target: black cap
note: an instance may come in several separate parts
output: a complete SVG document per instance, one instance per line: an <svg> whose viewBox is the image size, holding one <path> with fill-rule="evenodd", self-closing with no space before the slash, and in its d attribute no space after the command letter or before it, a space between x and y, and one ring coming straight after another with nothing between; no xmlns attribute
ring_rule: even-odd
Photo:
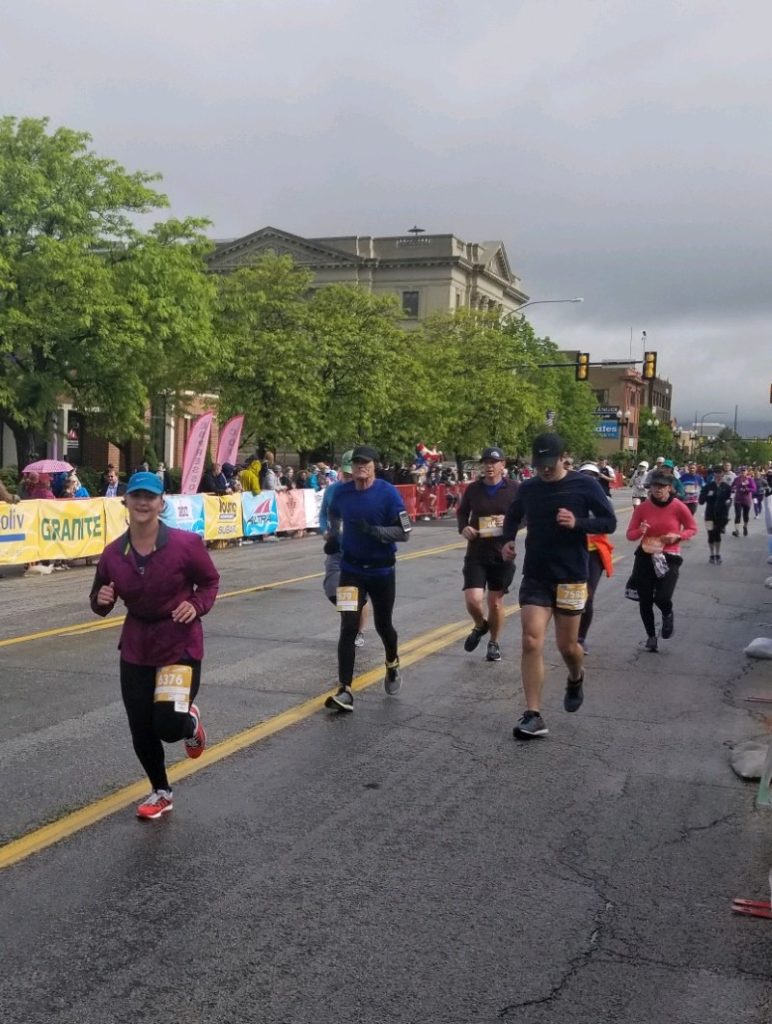
<svg viewBox="0 0 772 1024"><path fill-rule="evenodd" d="M534 438L532 449L532 462L535 467L554 467L565 451L565 444L562 438L554 433L543 433Z"/></svg>
<svg viewBox="0 0 772 1024"><path fill-rule="evenodd" d="M359 445L354 447L351 456L351 461L354 462L358 460L363 461L370 461L377 462L379 459L379 453L372 447L365 445Z"/></svg>
<svg viewBox="0 0 772 1024"><path fill-rule="evenodd" d="M673 485L674 479L671 474L661 471L654 471L649 482L650 485L659 484L664 484Z"/></svg>
<svg viewBox="0 0 772 1024"><path fill-rule="evenodd" d="M481 461L491 460L494 461L504 461L504 454L500 448L496 447L487 447L482 451Z"/></svg>

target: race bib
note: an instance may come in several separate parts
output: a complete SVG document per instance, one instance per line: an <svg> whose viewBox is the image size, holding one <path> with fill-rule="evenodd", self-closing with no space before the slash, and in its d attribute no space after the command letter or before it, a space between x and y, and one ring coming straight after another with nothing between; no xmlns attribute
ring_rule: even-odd
<svg viewBox="0 0 772 1024"><path fill-rule="evenodd" d="M692 483L688 483L684 485L685 494L688 496L698 495L699 491L699 485Z"/></svg>
<svg viewBox="0 0 772 1024"><path fill-rule="evenodd" d="M339 586L336 592L336 607L339 612L354 611L359 611L359 592L357 587L353 586Z"/></svg>
<svg viewBox="0 0 772 1024"><path fill-rule="evenodd" d="M188 712L190 704L190 696L192 681L192 669L190 665L175 664L169 666L161 667L156 670L156 681L154 695L154 702L173 702L177 712Z"/></svg>
<svg viewBox="0 0 772 1024"><path fill-rule="evenodd" d="M556 607L561 610L573 612L580 612L584 610L587 600L588 593L586 581L578 583L561 583L557 584L556 595Z"/></svg>
<svg viewBox="0 0 772 1024"><path fill-rule="evenodd" d="M494 515L492 516L482 516L479 518L478 533L481 538L501 537L503 533L504 515Z"/></svg>
<svg viewBox="0 0 772 1024"><path fill-rule="evenodd" d="M664 552L666 546L662 537L645 535L641 542L641 546L644 552L651 554L658 554Z"/></svg>

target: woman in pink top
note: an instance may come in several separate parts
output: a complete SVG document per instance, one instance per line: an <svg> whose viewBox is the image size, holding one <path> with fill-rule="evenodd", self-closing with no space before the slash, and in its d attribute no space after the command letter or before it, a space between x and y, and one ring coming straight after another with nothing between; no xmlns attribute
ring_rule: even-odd
<svg viewBox="0 0 772 1024"><path fill-rule="evenodd" d="M638 593L640 614L647 634L646 649L653 652L658 650L654 611L655 604L662 614L661 636L664 640L670 638L674 631L673 595L683 559L680 554L680 542L696 535L698 528L694 517L684 503L674 496L671 477L667 473L656 472L651 479L649 498L634 509L627 531L628 540L642 540L636 551L633 574L634 586Z"/></svg>

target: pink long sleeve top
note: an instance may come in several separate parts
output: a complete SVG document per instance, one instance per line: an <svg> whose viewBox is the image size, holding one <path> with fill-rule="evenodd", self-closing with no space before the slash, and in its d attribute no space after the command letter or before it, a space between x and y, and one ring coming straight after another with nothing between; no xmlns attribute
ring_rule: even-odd
<svg viewBox="0 0 772 1024"><path fill-rule="evenodd" d="M626 535L629 540L639 540L644 536L657 537L669 534L680 534L680 540L689 540L698 533L698 526L691 512L682 501L675 497L664 506L655 505L651 500L646 500L635 508L627 529ZM680 554L680 542L664 546L665 553ZM646 522L650 525L647 531L642 530L640 522Z"/></svg>

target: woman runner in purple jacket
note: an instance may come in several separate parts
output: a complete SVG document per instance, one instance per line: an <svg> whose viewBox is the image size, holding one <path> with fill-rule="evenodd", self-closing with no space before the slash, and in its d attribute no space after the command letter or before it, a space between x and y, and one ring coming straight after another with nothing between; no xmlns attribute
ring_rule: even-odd
<svg viewBox="0 0 772 1024"><path fill-rule="evenodd" d="M173 809L173 797L166 772L163 743L184 740L186 755L199 758L207 742L195 698L199 688L203 650L203 632L200 619L215 604L220 578L200 536L168 527L159 519L164 506L163 485L156 473L137 472L128 480L125 498L130 523L126 533L106 547L99 561L90 596L92 611L106 617L119 598L125 602L127 613L119 642L121 690L135 751L150 781L153 792L136 808L139 819L158 819Z"/></svg>

